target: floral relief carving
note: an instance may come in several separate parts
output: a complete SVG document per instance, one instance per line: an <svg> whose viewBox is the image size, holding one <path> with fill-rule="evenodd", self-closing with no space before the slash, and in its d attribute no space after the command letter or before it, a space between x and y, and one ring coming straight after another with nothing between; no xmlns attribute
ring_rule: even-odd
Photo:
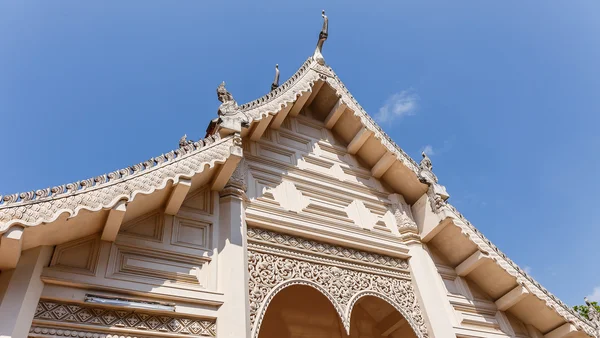
<svg viewBox="0 0 600 338"><path fill-rule="evenodd" d="M350 317L353 306L360 297L367 295L377 296L387 301L405 317L417 335L422 338L428 337L423 317L409 276L394 269L398 267L408 268L408 263L402 259L400 264L392 258L327 244L265 230L248 228L249 249L248 253L250 316L253 338L257 337L263 319L269 304L278 292L291 285L307 285L315 287L328 298L336 309L348 334L350 329ZM372 269L365 263L379 263L387 269ZM349 258L360 264L350 265L340 259ZM321 259L314 254L324 254L328 256L328 260ZM278 247L269 248L270 244Z"/></svg>
<svg viewBox="0 0 600 338"><path fill-rule="evenodd" d="M176 333L189 335L193 337L207 336L216 337L216 324L214 320L196 319L170 315L156 314L125 309L118 310L68 303L41 300L38 304L34 317L34 324L29 332L36 333L49 333L48 330L55 330L54 335L61 336L67 331L71 333L79 333L75 330L60 330L45 328L37 328L35 324L50 324L54 322L59 323L82 324L95 326L99 329L115 328L133 330L143 330L143 332L154 333L172 334ZM119 337L119 335L112 335L112 337ZM110 337L110 334L103 337Z"/></svg>

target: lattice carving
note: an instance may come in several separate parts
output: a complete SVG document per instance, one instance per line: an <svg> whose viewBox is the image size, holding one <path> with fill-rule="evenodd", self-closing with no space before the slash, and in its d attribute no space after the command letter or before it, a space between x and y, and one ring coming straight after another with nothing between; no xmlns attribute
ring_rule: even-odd
<svg viewBox="0 0 600 338"><path fill-rule="evenodd" d="M64 303L41 300L36 309L32 331L36 331L36 326L41 321L46 324L57 323L84 324L90 326L95 326L101 329L113 328L133 330L143 330L143 332L170 334L174 333L181 334L187 334L193 337L207 336L216 337L216 324L214 320L197 319L177 316L151 313L139 311L133 311L129 309L117 310L70 303ZM37 331L41 332L45 329L39 328ZM67 330L61 330L63 336ZM71 334L79 331L70 330ZM117 338L120 335L112 335Z"/></svg>

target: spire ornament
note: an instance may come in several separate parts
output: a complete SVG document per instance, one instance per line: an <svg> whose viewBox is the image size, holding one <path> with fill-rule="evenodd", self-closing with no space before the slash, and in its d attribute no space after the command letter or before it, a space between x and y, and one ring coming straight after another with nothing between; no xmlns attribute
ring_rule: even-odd
<svg viewBox="0 0 600 338"><path fill-rule="evenodd" d="M444 186L438 183L438 179L436 175L432 171L433 166L431 160L428 155L424 152L422 152L422 159L419 164L420 169L419 176L419 180L423 183L429 185L428 193L433 211L436 212L445 204L447 199L450 197L446 190Z"/></svg>
<svg viewBox="0 0 600 338"><path fill-rule="evenodd" d="M276 64L275 69L275 76L274 81L271 86L271 91L272 91L279 87L279 82L280 72L278 68L278 64Z"/></svg>
<svg viewBox="0 0 600 338"><path fill-rule="evenodd" d="M316 49L314 54L313 57L319 64L324 65L325 62L322 54L322 50L324 42L327 40L328 36L328 18L326 14L325 16L325 10L323 10L322 13L323 21L324 19L323 24L321 32L319 33L319 37Z"/></svg>
<svg viewBox="0 0 600 338"><path fill-rule="evenodd" d="M189 140L187 140L187 134L185 134L180 138L179 143L179 148L183 148L187 145L192 144L193 142Z"/></svg>
<svg viewBox="0 0 600 338"><path fill-rule="evenodd" d="M225 87L225 82L222 82L216 89L218 99L221 103L218 109L219 118L217 122L220 128L230 129L236 132L241 132L242 127L247 127L249 123L249 119L247 115L240 110L237 103L230 92Z"/></svg>

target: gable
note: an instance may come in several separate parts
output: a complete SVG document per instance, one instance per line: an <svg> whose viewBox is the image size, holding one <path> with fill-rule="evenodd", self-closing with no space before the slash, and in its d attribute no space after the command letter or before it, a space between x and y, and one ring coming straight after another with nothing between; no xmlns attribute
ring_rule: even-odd
<svg viewBox="0 0 600 338"><path fill-rule="evenodd" d="M387 184L372 176L371 172L359 157L348 152L347 145L338 135L325 127L324 123L313 116L314 112L309 109L303 109L297 117L288 117L278 130L271 128L267 129L258 141L244 140L244 159L248 172L248 189L247 194L249 201L246 211L247 223L269 227L270 220L277 220L296 225L289 227L292 232L296 229L301 229L300 224L311 225L324 232L353 233L397 242L400 235L398 220L393 213L393 206L400 201L409 214L410 210L401 195L395 194ZM400 255L408 249L402 248Z"/></svg>

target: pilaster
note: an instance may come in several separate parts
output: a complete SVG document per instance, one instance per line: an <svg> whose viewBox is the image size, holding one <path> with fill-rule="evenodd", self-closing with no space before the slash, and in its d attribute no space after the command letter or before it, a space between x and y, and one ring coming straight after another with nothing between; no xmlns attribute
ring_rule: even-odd
<svg viewBox="0 0 600 338"><path fill-rule="evenodd" d="M439 232L444 225L444 219L437 214L432 209L432 204L428 194L424 194L412 207L412 213L418 226L421 238L424 243L409 243L409 252L411 256L410 263L410 267L412 278L424 312L426 321L428 324L431 336L437 338L442 337L455 338L454 326L458 324L451 305L448 300L447 293L440 275L430 254L426 247L425 242Z"/></svg>
<svg viewBox="0 0 600 338"><path fill-rule="evenodd" d="M24 251L15 269L7 271L3 271L2 275L7 274L9 281L0 304L0 337L27 337L44 284L40 278L43 268L48 265L52 254L52 247L48 246L42 246Z"/></svg>
<svg viewBox="0 0 600 338"><path fill-rule="evenodd" d="M424 247L425 244L417 243L409 244L411 257L410 260L410 269L414 287L421 304L431 337L442 338L442 337L455 338L453 324L454 318L448 298L440 276L429 253Z"/></svg>
<svg viewBox="0 0 600 338"><path fill-rule="evenodd" d="M233 337L238 338L250 336L249 306L248 291L248 267L246 235L247 231L244 211L245 185L245 164L242 160L228 182L220 193L219 205L218 244L218 290L224 294L224 304L219 308L217 324L217 331L220 337Z"/></svg>

